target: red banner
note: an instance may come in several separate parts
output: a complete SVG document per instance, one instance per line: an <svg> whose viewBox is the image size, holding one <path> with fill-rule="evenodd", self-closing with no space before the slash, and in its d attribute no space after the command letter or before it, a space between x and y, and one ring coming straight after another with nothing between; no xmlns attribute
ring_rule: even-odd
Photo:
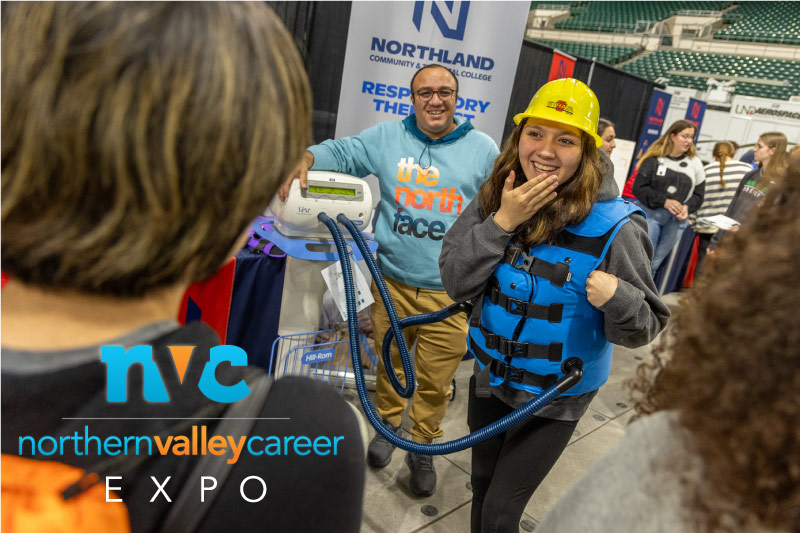
<svg viewBox="0 0 800 533"><path fill-rule="evenodd" d="M184 295L179 314L178 321L183 324L196 320L200 320L216 331L222 344L225 344L226 340L236 266L236 258L231 258L220 270L209 279L192 284Z"/></svg>
<svg viewBox="0 0 800 533"><path fill-rule="evenodd" d="M558 51L554 50L548 81L565 78L572 78L575 64L575 58Z"/></svg>

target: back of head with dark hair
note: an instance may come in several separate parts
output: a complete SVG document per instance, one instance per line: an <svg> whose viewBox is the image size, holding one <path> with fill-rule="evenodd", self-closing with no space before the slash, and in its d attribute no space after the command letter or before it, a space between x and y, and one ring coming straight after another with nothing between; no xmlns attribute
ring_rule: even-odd
<svg viewBox="0 0 800 533"><path fill-rule="evenodd" d="M2 263L4 271L26 283L50 289L67 289L113 296L140 296L156 288L208 277L219 267L250 220L261 213L281 182L295 166L310 137L311 98L307 78L295 44L273 12L263 3L189 2L58 2L54 3L22 2L2 6Z"/></svg>

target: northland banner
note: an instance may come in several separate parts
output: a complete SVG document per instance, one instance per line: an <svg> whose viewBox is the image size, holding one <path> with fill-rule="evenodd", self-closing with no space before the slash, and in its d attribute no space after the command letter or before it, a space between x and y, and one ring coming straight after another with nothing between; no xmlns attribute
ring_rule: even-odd
<svg viewBox="0 0 800 533"><path fill-rule="evenodd" d="M335 138L357 134L368 127L387 120L400 120L413 113L409 84L414 72L425 64L438 63L450 68L458 77L459 87L456 115L468 120L500 144L530 4L526 2L496 2L405 1L401 2L353 2L348 36Z"/></svg>

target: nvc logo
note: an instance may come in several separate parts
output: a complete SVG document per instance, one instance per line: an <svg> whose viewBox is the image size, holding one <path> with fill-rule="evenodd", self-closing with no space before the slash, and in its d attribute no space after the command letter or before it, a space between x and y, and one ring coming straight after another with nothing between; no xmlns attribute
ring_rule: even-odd
<svg viewBox="0 0 800 533"><path fill-rule="evenodd" d="M470 1L457 2L449 1L432 1L431 6L430 13L434 21L445 38L463 41L466 27L468 14L470 5ZM417 30L420 31L423 17L423 13L426 2L422 1L415 1L414 10L412 20Z"/></svg>
<svg viewBox="0 0 800 533"><path fill-rule="evenodd" d="M101 346L101 362L106 364L107 383L106 400L111 403L127 402L127 381L128 371L131 365L140 364L143 370L143 398L149 402L169 402L170 399L159 370L152 356L152 345L137 345L127 350L121 346ZM248 366L247 355L243 349L229 345L221 345L210 348L210 359L205 365L198 384L200 391L211 400L222 403L233 403L245 398L251 391L246 382L242 380L233 385L223 385L218 382L215 375L217 367L223 363L228 363L232 366ZM193 351L196 346L167 346L174 361L180 383L182 384Z"/></svg>

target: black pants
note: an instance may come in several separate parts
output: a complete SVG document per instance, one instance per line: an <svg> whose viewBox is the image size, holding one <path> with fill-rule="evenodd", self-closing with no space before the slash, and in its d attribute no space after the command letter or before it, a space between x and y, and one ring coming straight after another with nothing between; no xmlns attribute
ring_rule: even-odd
<svg viewBox="0 0 800 533"><path fill-rule="evenodd" d="M523 423L472 448L472 470L471 479L473 495L471 511L471 533L518 532L521 518L525 507L533 494L566 447L578 421L560 421L533 416ZM471 433L509 414L514 409L495 397L485 398L475 398L475 376L470 379L468 422Z"/></svg>

